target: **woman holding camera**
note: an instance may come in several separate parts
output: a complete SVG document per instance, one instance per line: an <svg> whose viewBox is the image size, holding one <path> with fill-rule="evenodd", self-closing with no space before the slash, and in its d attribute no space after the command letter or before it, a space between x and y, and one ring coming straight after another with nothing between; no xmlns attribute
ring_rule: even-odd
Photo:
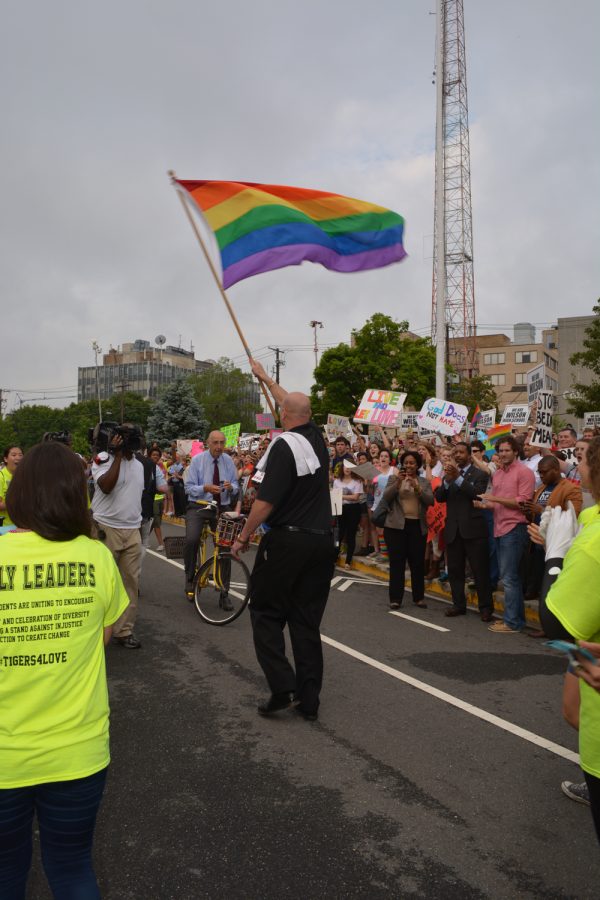
<svg viewBox="0 0 600 900"><path fill-rule="evenodd" d="M18 529L0 538L0 570L3 582L0 610L4 622L2 668L0 683L0 896L5 900L23 900L31 862L33 818L37 815L43 866L55 898L100 898L91 858L94 827L109 763L108 706L104 646L110 639L112 626L129 602L110 551L101 542L92 540L84 470L77 456L64 445L52 442L37 445L24 456L12 480L6 499L8 512ZM7 618L15 619L15 626L6 626Z"/></svg>
<svg viewBox="0 0 600 900"><path fill-rule="evenodd" d="M389 594L391 610L402 606L405 586L405 568L408 561L411 575L411 590L414 603L420 607L427 607L424 600L425 584L425 556L427 533L426 509L435 503L431 487L427 480L417 474L424 464L421 455L416 451L406 451L402 456L398 475L390 478L383 493L383 499L389 506L384 528L384 535L389 554L390 571Z"/></svg>

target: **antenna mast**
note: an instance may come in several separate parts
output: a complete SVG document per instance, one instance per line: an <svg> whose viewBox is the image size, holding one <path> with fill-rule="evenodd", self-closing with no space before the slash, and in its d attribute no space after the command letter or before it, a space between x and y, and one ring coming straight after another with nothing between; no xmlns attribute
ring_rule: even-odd
<svg viewBox="0 0 600 900"><path fill-rule="evenodd" d="M453 366L461 378L470 377L478 372L475 310L469 138L463 0L437 0L437 42L436 65L437 105L436 130L436 181L434 227L435 232L432 303L432 338L436 344L436 395L444 398L446 392L444 371L446 360ZM454 339L451 351L445 347L449 337Z"/></svg>

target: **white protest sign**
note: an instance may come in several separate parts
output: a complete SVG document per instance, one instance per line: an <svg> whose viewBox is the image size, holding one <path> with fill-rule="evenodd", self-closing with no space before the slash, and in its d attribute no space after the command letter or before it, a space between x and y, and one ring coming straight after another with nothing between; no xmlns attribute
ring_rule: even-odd
<svg viewBox="0 0 600 900"><path fill-rule="evenodd" d="M340 516L342 513L343 497L343 493L342 488L335 487L330 489L331 510L333 516Z"/></svg>
<svg viewBox="0 0 600 900"><path fill-rule="evenodd" d="M486 432L496 424L496 409L494 408L489 410L480 412L479 420L477 420L476 427L481 430Z"/></svg>
<svg viewBox="0 0 600 900"><path fill-rule="evenodd" d="M427 429L434 432L449 435L458 434L464 426L468 415L468 410L466 406L437 398L431 398L426 400L418 416L419 429Z"/></svg>
<svg viewBox="0 0 600 900"><path fill-rule="evenodd" d="M554 397L553 392L549 391L539 390L537 396L537 407L534 432L530 435L530 444L539 447L550 448L552 445L552 423L554 407Z"/></svg>
<svg viewBox="0 0 600 900"><path fill-rule="evenodd" d="M354 438L354 434L351 427L349 418L333 414L328 414L327 419L327 423L325 427L326 433L330 441L334 441L337 436L340 435L345 437L352 442Z"/></svg>
<svg viewBox="0 0 600 900"><path fill-rule="evenodd" d="M544 363L542 363L527 372L527 391L529 404L533 403L536 398L539 391L543 391L545 388L545 370Z"/></svg>
<svg viewBox="0 0 600 900"><path fill-rule="evenodd" d="M418 411L413 411L411 412L406 412L402 413L401 418L401 422L400 427L403 431L412 430L417 430L418 426Z"/></svg>
<svg viewBox="0 0 600 900"><path fill-rule="evenodd" d="M509 424L515 427L521 427L526 426L529 420L530 409L528 404L508 404L503 411L500 424Z"/></svg>
<svg viewBox="0 0 600 900"><path fill-rule="evenodd" d="M600 427L600 411L596 412L586 412L584 415L584 427Z"/></svg>
<svg viewBox="0 0 600 900"><path fill-rule="evenodd" d="M257 435L244 433L240 436L239 441L239 447L240 451L246 452L250 450L254 441L259 438Z"/></svg>
<svg viewBox="0 0 600 900"><path fill-rule="evenodd" d="M353 418L355 422L374 424L392 427L399 427L406 393L373 389L368 389L365 393Z"/></svg>

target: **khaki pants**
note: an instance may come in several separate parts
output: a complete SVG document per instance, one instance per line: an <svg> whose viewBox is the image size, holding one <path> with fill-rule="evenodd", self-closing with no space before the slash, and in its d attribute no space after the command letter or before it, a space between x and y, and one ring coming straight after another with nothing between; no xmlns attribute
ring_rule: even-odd
<svg viewBox="0 0 600 900"><path fill-rule="evenodd" d="M122 615L113 625L113 637L126 637L132 633L137 615L138 588L141 565L141 540L139 528L133 529L116 529L100 523L99 527L106 533L105 544L112 553L116 563L129 599L129 605Z"/></svg>

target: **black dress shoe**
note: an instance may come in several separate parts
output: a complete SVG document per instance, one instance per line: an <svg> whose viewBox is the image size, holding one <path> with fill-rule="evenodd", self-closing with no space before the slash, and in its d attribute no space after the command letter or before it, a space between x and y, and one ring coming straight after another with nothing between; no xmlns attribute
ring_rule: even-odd
<svg viewBox="0 0 600 900"><path fill-rule="evenodd" d="M232 602L229 598L228 595L220 596L219 604L220 608L226 611L234 611L234 606Z"/></svg>
<svg viewBox="0 0 600 900"><path fill-rule="evenodd" d="M300 715L307 721L318 721L318 713L315 711L310 712L303 709L299 704L295 709L295 712Z"/></svg>
<svg viewBox="0 0 600 900"><path fill-rule="evenodd" d="M493 619L493 612L490 610L486 610L481 611L480 617L482 622L491 622Z"/></svg>
<svg viewBox="0 0 600 900"><path fill-rule="evenodd" d="M466 609L462 609L454 606L445 610L444 616L449 617L456 617L462 615L466 615Z"/></svg>
<svg viewBox="0 0 600 900"><path fill-rule="evenodd" d="M258 704L257 710L260 715L265 716L269 716L280 711L293 708L297 706L299 701L295 700L292 692L283 694L271 695L268 700Z"/></svg>

